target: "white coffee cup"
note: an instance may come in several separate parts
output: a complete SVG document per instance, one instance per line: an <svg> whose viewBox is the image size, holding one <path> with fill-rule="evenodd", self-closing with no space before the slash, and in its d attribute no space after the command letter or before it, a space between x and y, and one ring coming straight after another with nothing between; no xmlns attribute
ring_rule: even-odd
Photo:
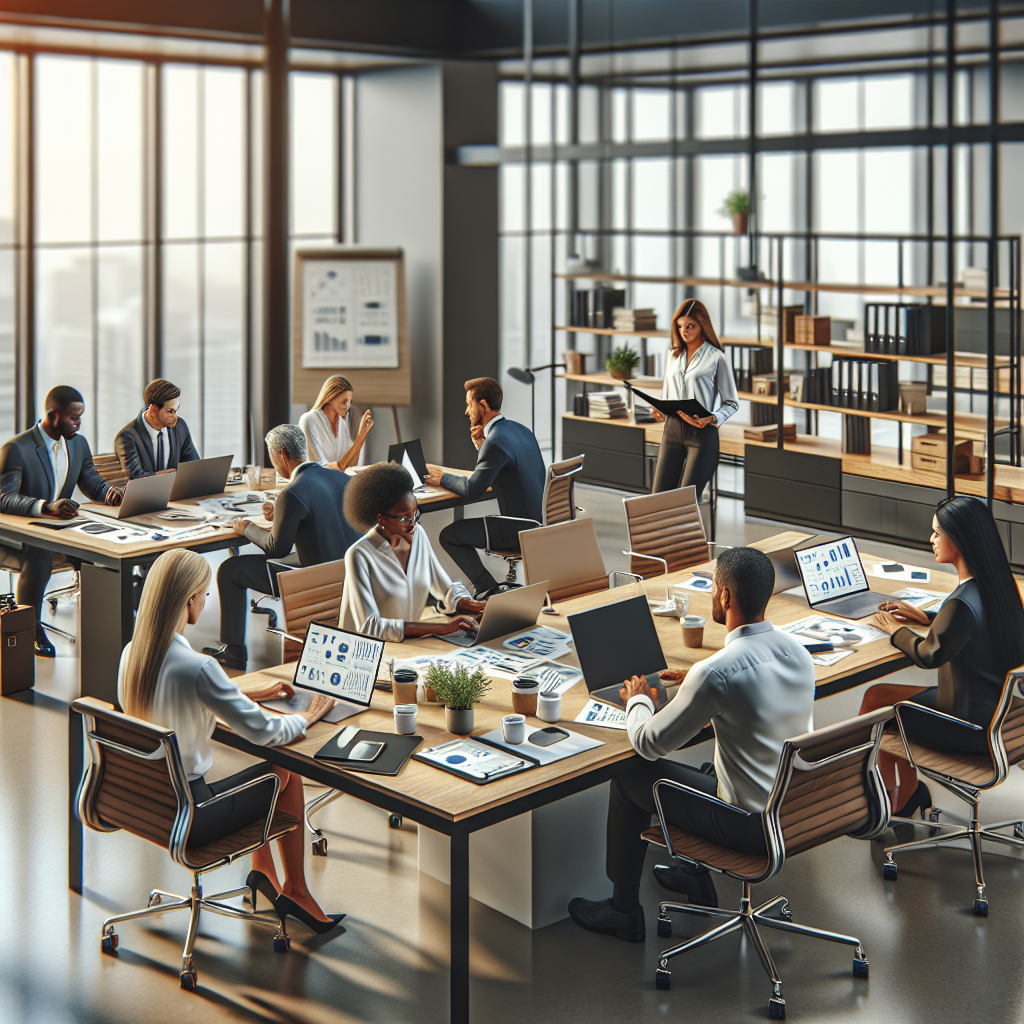
<svg viewBox="0 0 1024 1024"><path fill-rule="evenodd" d="M512 744L518 744L524 742L525 738L526 724L525 716L518 714L510 714L502 717L502 731L505 742Z"/></svg>
<svg viewBox="0 0 1024 1024"><path fill-rule="evenodd" d="M417 705L413 704L399 704L395 705L393 713L396 733L402 735L415 735L417 718Z"/></svg>
<svg viewBox="0 0 1024 1024"><path fill-rule="evenodd" d="M676 614L681 617L687 614L690 604L690 597L685 588L681 585L673 585L670 589L670 594L673 601L674 601Z"/></svg>
<svg viewBox="0 0 1024 1024"><path fill-rule="evenodd" d="M538 696L538 704L537 717L541 720L550 723L555 723L559 721L561 713L561 694L541 692Z"/></svg>

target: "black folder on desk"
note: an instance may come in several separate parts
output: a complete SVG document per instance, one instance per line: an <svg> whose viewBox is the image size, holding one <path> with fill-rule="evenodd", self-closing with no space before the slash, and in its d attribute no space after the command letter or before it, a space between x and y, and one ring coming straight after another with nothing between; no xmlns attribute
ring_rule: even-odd
<svg viewBox="0 0 1024 1024"><path fill-rule="evenodd" d="M693 418L704 417L712 414L696 399L678 400L668 400L654 397L632 386L628 381L624 381L625 386L637 397L655 409L670 417L674 417L676 413L680 411Z"/></svg>
<svg viewBox="0 0 1024 1024"><path fill-rule="evenodd" d="M350 731L350 727L341 729L316 752L314 758L339 767L366 773L396 776L422 741L422 737L362 730ZM346 755L358 744L364 741L382 742L386 745L377 758L371 762L347 759ZM343 738L344 742L339 747L338 738Z"/></svg>

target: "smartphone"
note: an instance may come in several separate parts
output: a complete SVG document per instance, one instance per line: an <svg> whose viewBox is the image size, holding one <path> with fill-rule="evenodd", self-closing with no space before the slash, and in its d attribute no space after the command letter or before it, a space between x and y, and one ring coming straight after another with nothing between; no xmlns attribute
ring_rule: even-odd
<svg viewBox="0 0 1024 1024"><path fill-rule="evenodd" d="M911 571L911 579L918 580L928 580L928 573L921 571Z"/></svg>
<svg viewBox="0 0 1024 1024"><path fill-rule="evenodd" d="M900 572L904 570L904 566L898 563L885 563L880 566L884 572L892 573L893 572Z"/></svg>

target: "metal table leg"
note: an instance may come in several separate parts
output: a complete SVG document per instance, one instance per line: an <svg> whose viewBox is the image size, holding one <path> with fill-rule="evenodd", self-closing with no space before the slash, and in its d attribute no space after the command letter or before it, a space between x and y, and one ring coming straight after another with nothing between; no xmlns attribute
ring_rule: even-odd
<svg viewBox="0 0 1024 1024"><path fill-rule="evenodd" d="M76 809L76 796L84 761L84 742L81 716L76 711L69 711L68 805L68 884L70 889L80 895L83 887L83 827L77 816Z"/></svg>
<svg viewBox="0 0 1024 1024"><path fill-rule="evenodd" d="M470 975L469 958L470 949L469 926L469 831L459 830L450 837L450 1008L449 1019L452 1024L469 1024Z"/></svg>

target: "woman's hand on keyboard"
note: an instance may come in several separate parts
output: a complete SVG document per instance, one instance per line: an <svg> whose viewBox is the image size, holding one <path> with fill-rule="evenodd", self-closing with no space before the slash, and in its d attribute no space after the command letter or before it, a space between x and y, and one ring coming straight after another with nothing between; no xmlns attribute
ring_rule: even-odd
<svg viewBox="0 0 1024 1024"><path fill-rule="evenodd" d="M315 695L312 698L309 706L305 712L302 712L302 716L306 719L308 725L312 725L333 709L336 703L332 698L324 696Z"/></svg>

